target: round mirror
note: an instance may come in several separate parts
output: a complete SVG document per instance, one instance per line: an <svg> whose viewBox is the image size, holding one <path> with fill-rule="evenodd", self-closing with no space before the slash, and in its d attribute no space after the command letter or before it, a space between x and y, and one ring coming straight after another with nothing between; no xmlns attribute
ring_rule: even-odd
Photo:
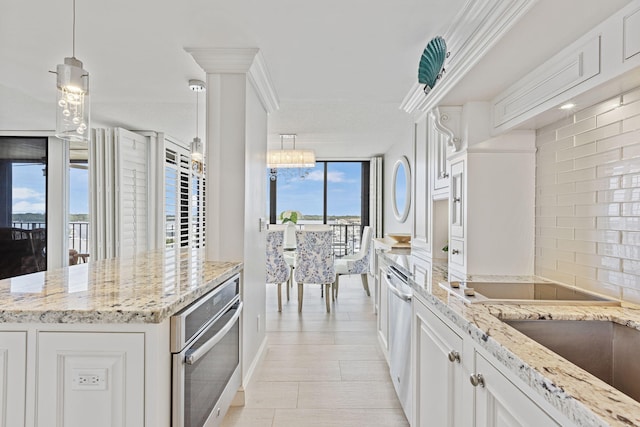
<svg viewBox="0 0 640 427"><path fill-rule="evenodd" d="M407 218L409 213L411 192L410 189L410 172L408 159L403 156L395 163L393 172L392 195L392 203L395 217L400 222L404 222Z"/></svg>

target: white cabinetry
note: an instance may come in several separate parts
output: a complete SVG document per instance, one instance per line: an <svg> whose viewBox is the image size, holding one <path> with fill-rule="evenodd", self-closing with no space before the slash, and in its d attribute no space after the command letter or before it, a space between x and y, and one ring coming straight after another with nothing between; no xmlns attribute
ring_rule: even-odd
<svg viewBox="0 0 640 427"><path fill-rule="evenodd" d="M389 281L386 270L386 264L379 266L380 284L380 289L378 311L377 327L378 337L382 347L385 357L388 362L388 352L389 348L388 344L389 328L389 300L388 302L389 294Z"/></svg>
<svg viewBox="0 0 640 427"><path fill-rule="evenodd" d="M414 332L415 348L414 352L415 364L414 377L416 382L414 397L414 427L443 426L455 427L464 425L462 421L463 413L461 409L465 404L462 398L464 372L461 361L463 342L462 337L437 318L424 304L414 299Z"/></svg>
<svg viewBox="0 0 640 427"><path fill-rule="evenodd" d="M432 178L432 194L434 199L447 196L447 189L449 185L449 172L447 164L447 158L449 153L458 149L460 144L461 107L442 107L434 108L428 115L428 144L431 150L431 156L430 167Z"/></svg>
<svg viewBox="0 0 640 427"><path fill-rule="evenodd" d="M414 338L415 342L412 359L415 374L413 426L487 427L550 426L567 425L564 418L560 424L540 405L530 398L526 385L516 386L517 379L511 380L510 375L506 370L500 371L499 363L467 335L451 322L440 316L425 303L418 298L414 298ZM548 405L545 401L542 405Z"/></svg>
<svg viewBox="0 0 640 427"><path fill-rule="evenodd" d="M25 422L25 398L26 376L26 332L0 332L0 427L7 427L24 426Z"/></svg>
<svg viewBox="0 0 640 427"><path fill-rule="evenodd" d="M425 118L415 124L413 189L414 212L413 225L411 244L412 254L419 256L423 258L427 258L431 256L431 236L430 232L431 216L431 201L429 173L429 155L427 131L429 121Z"/></svg>
<svg viewBox="0 0 640 427"><path fill-rule="evenodd" d="M38 340L37 426L86 427L89 420L92 427L143 426L145 421L144 374L145 370L144 357L144 333L121 333L39 332Z"/></svg>
<svg viewBox="0 0 640 427"><path fill-rule="evenodd" d="M452 277L467 280L474 275L528 276L533 274L535 177L535 145L533 132L522 131L508 134L478 143L450 157L449 216L449 270Z"/></svg>
<svg viewBox="0 0 640 427"><path fill-rule="evenodd" d="M557 422L532 401L528 398L526 394L511 382L487 359L476 351L475 356L475 366L474 381L481 379L481 383L476 386L475 401L475 411L474 418L476 427L493 427L508 426L513 427L536 426L560 426Z"/></svg>

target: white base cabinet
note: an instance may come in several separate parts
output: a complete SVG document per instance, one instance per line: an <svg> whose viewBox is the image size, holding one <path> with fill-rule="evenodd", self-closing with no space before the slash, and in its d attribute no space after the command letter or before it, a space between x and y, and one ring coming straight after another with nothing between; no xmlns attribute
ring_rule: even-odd
<svg viewBox="0 0 640 427"><path fill-rule="evenodd" d="M386 270L386 264L379 267L380 285L377 326L378 337L385 357L388 362L389 359L388 355L389 347L388 339L389 335L389 288Z"/></svg>
<svg viewBox="0 0 640 427"><path fill-rule="evenodd" d="M418 298L414 297L413 322L413 333L414 341L412 360L415 376L412 427L436 426L459 427L508 427L570 426L567 420L546 402L538 403L531 399L526 385L517 386L518 379L505 370L501 370L497 361L468 336ZM553 417L548 412L555 412ZM546 411L541 405L548 407Z"/></svg>
<svg viewBox="0 0 640 427"><path fill-rule="evenodd" d="M132 333L40 332L38 338L37 418L36 425L40 427L58 426L63 427L87 427L89 419L91 427L144 426L144 333Z"/></svg>
<svg viewBox="0 0 640 427"><path fill-rule="evenodd" d="M464 426L461 407L464 403L462 394L464 386L463 379L464 375L461 358L463 350L463 341L462 337L437 318L426 306L414 299L414 337L416 344L414 348L414 377L416 382L414 397L414 427L443 426Z"/></svg>
<svg viewBox="0 0 640 427"><path fill-rule="evenodd" d="M544 427L561 426L555 420L529 399L525 393L511 382L488 360L476 351L475 356L475 376L481 375L482 383L475 386L475 427L503 427L546 426Z"/></svg>
<svg viewBox="0 0 640 427"><path fill-rule="evenodd" d="M0 332L0 427L7 427L22 426L25 424L26 370L26 332Z"/></svg>
<svg viewBox="0 0 640 427"><path fill-rule="evenodd" d="M170 427L171 411L171 384L170 327L168 319L158 324L0 324L0 427Z"/></svg>

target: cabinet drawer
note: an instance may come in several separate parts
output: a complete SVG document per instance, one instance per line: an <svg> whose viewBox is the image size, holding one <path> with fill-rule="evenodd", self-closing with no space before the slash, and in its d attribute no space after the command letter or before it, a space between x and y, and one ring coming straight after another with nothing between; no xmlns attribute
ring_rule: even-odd
<svg viewBox="0 0 640 427"><path fill-rule="evenodd" d="M460 240L452 239L449 244L449 262L458 266L462 267L466 266L465 265L464 241Z"/></svg>

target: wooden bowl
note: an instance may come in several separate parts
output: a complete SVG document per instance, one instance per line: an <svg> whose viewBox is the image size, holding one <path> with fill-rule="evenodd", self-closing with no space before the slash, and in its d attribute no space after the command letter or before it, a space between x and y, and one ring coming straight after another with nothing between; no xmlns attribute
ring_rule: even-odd
<svg viewBox="0 0 640 427"><path fill-rule="evenodd" d="M386 235L398 243L408 243L411 239L411 234L409 233L390 233Z"/></svg>

